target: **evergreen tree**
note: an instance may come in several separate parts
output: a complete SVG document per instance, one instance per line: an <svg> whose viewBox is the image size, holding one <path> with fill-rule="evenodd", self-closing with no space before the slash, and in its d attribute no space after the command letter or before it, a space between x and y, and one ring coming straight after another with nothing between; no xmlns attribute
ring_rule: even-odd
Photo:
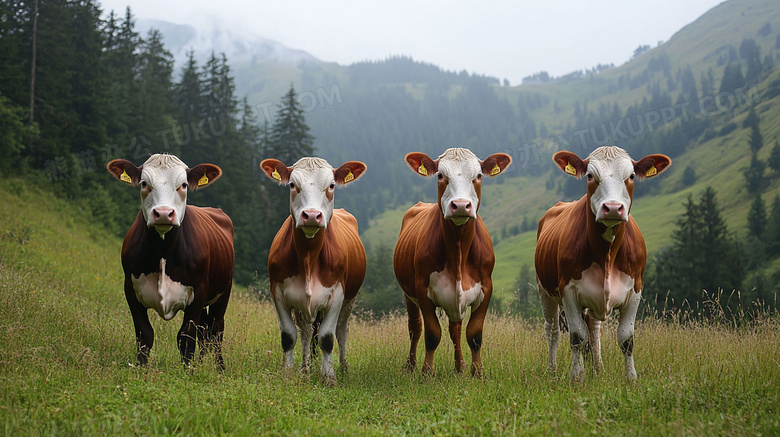
<svg viewBox="0 0 780 437"><path fill-rule="evenodd" d="M724 68L723 76L719 90L719 92L733 93L737 89L742 88L745 84L745 80L743 75L741 66L739 62L729 62Z"/></svg>
<svg viewBox="0 0 780 437"><path fill-rule="evenodd" d="M767 164L769 168L776 172L780 172L780 143L776 140L768 159Z"/></svg>
<svg viewBox="0 0 780 437"><path fill-rule="evenodd" d="M765 230L766 236L765 240L767 243L767 254L773 258L780 256L780 196L776 195L773 201L770 214L769 214Z"/></svg>
<svg viewBox="0 0 780 437"><path fill-rule="evenodd" d="M685 205L685 212L678 222L677 229L672 233L673 241L672 246L661 250L655 258L655 271L649 282L659 295L665 296L667 291L679 307L685 299L692 305L702 297L702 290L715 293L718 289L731 290L739 288L744 275L740 257L740 250L736 242L730 234L720 214L714 191L711 187L707 187L696 203L690 195Z"/></svg>
<svg viewBox="0 0 780 437"><path fill-rule="evenodd" d="M175 141L167 135L165 144L162 143L160 132L175 125L175 111L174 107L172 78L173 68L173 56L164 47L162 41L162 35L157 29L151 29L146 39L141 42L136 71L136 79L138 83L138 93L136 97L140 116L139 121L142 128L140 132L151 142L157 142L152 149L152 153L167 152L179 155L180 151Z"/></svg>
<svg viewBox="0 0 780 437"><path fill-rule="evenodd" d="M757 153L763 146L763 137L757 124L751 127L751 134L749 140L749 144L753 153Z"/></svg>
<svg viewBox="0 0 780 437"><path fill-rule="evenodd" d="M749 234L760 241L764 235L767 221L766 210L765 205L761 196L757 195L751 205L751 207L748 213L748 224Z"/></svg>
<svg viewBox="0 0 780 437"><path fill-rule="evenodd" d="M303 108L298 100L293 85L283 97L271 131L269 155L284 162L290 166L302 157L312 156L314 152L313 137L309 132L309 128L305 120Z"/></svg>
<svg viewBox="0 0 780 437"><path fill-rule="evenodd" d="M756 152L754 151L751 157L751 162L748 168L743 170L743 174L746 180L746 186L749 193L754 194L759 192L763 185L763 179L765 168L765 163L758 158Z"/></svg>

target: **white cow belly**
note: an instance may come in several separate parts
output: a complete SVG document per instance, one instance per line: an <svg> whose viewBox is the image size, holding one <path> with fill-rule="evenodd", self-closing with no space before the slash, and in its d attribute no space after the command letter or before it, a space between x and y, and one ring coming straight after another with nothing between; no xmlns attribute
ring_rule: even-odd
<svg viewBox="0 0 780 437"><path fill-rule="evenodd" d="M616 269L612 271L607 281L605 279L603 269L596 263L584 271L580 280L571 280L566 288L568 293L571 289L577 293L577 301L581 308L589 308L593 316L599 320L605 320L614 308L620 308L626 303L633 290L635 282L633 278Z"/></svg>
<svg viewBox="0 0 780 437"><path fill-rule="evenodd" d="M343 294L343 288L341 283L337 282L333 286L329 287L323 286L315 277L308 285L303 276L298 275L286 279L281 283L278 286L283 298L284 303L287 308L295 309L307 323L311 323L319 311L327 311L330 307L332 296L337 293Z"/></svg>
<svg viewBox="0 0 780 437"><path fill-rule="evenodd" d="M165 274L166 260L163 258L160 263L160 273L141 274L138 278L131 274L132 282L137 298L145 308L153 308L163 319L168 320L172 319L178 311L183 310L194 300L194 290L192 286L185 286L178 282L174 281Z"/></svg>
<svg viewBox="0 0 780 437"><path fill-rule="evenodd" d="M428 291L428 297L433 301L436 306L441 306L451 321L460 321L464 319L466 315L466 311L469 306L475 308L480 305L484 298L484 294L480 282L475 283L470 289L463 289L462 281L454 281L452 277L446 269L440 272L431 272Z"/></svg>

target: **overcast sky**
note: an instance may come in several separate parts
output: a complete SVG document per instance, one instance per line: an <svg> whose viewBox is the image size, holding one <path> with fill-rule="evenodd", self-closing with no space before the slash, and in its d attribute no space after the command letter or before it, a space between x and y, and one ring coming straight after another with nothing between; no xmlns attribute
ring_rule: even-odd
<svg viewBox="0 0 780 437"><path fill-rule="evenodd" d="M410 55L416 60L432 63L448 70L460 70L507 79L515 86L523 77L544 70L555 77L600 63L620 65L628 60L635 48L646 43L654 47L722 1L718 0L641 0L637 1L591 0L586 1L560 0L445 1L407 0L383 1L349 0L313 1L283 0L270 1L262 0L99 0L104 10L123 12L128 3L137 18L149 18L199 26L216 21L248 37L259 36L275 40L291 48L304 50L321 60L345 65L362 60L380 60L392 55Z"/></svg>

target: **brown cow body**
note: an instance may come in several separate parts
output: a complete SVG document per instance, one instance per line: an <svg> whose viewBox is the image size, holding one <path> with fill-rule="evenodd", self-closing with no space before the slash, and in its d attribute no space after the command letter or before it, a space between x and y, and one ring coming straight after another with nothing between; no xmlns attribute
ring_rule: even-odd
<svg viewBox="0 0 780 437"><path fill-rule="evenodd" d="M633 355L634 320L641 299L642 283L647 254L644 239L634 219L629 215L635 179L654 176L667 168L671 161L663 155L651 155L639 161L632 161L623 150L615 147L601 147L584 160L569 152L559 152L554 159L561 169L575 177L588 176L588 193L578 201L566 203L560 202L547 211L539 222L535 258L535 264L548 344L548 368L555 370L559 330L557 322L559 307L564 309L571 336L572 355L571 380L584 381L582 354L588 348L592 353L594 369L598 374L602 366L600 344L601 323L615 309L619 310L618 341L625 358L626 375L630 379L636 379ZM588 314L587 323L583 318L584 313Z"/></svg>
<svg viewBox="0 0 780 437"><path fill-rule="evenodd" d="M270 178L290 186L291 198L291 215L287 218L275 237L269 252L268 266L271 292L279 320L285 368L293 367L293 351L300 328L303 356L302 369L308 374L311 359L310 344L313 333L313 323L319 322L319 345L323 353L321 376L326 384L331 385L337 383L331 357L335 338L339 346L339 360L342 370L348 370L346 351L348 322L354 302L365 276L366 264L365 250L359 237L357 220L344 209L333 209L333 195L336 184L343 185L359 177L365 169L365 165L357 162L349 162L334 170L326 161L318 158L302 158L292 167L286 167L281 161L269 159L262 162L261 167Z"/></svg>
<svg viewBox="0 0 780 437"><path fill-rule="evenodd" d="M439 182L439 204L418 203L405 213L394 255L394 267L396 278L403 291L408 314L408 326L411 343L406 368L412 371L416 366L416 350L424 325L426 352L422 372L428 374L434 373L433 358L441 337L441 328L434 308L441 307L448 316L450 336L455 348L455 369L461 373L465 364L460 343L462 323L469 307L472 311L466 329L466 339L472 353L471 375L482 375L481 349L483 326L493 289L491 276L495 261L492 243L488 232L477 212L480 203L482 175L496 176L512 162L508 155L496 154L481 162L467 149L449 149L435 161L422 153L410 153L405 159L412 169L423 176L437 175Z"/></svg>
<svg viewBox="0 0 780 437"><path fill-rule="evenodd" d="M185 313L177 338L182 361L188 366L194 355L197 339L202 357L208 347L214 347L218 365L224 370L221 346L224 329L224 317L231 293L234 259L232 220L221 210L186 205L186 191L208 185L220 177L222 170L210 164L202 164L190 169L173 155L153 155L142 167L136 167L126 160L116 160L108 163L108 169L118 179L132 185L141 185L142 208L124 239L121 256L125 276L124 291L132 316L136 334L137 358L141 364L146 364L154 342L154 332L148 317L148 309L154 309L164 320L171 320L180 310Z"/></svg>

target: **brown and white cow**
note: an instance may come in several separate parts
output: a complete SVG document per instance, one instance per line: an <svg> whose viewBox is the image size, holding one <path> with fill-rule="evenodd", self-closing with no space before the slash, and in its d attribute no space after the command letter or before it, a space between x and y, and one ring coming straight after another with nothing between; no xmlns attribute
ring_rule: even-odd
<svg viewBox="0 0 780 437"><path fill-rule="evenodd" d="M296 323L300 329L303 357L302 368L307 374L310 366L310 344L315 320L321 314L318 343L323 353L321 375L326 385L335 385L336 377L331 359L335 336L338 343L341 370L348 370L346 348L349 319L355 298L364 280L366 268L366 256L364 247L359 237L356 218L343 209L334 209L334 193L336 186L343 186L359 178L367 168L362 162L348 162L335 169L322 158L303 157L290 168L277 159L266 159L259 164L267 176L280 184L288 184L290 195L290 215L277 233L270 248L268 264L271 294L278 314L285 368L293 368L293 351L297 337Z"/></svg>
<svg viewBox="0 0 780 437"><path fill-rule="evenodd" d="M184 311L183 323L176 338L184 365L188 365L194 355L197 335L201 358L208 347L214 347L218 365L224 370L221 346L224 329L224 317L231 292L234 260L233 226L229 217L219 209L197 207L186 204L188 191L203 188L211 184L221 176L220 168L211 164L201 164L189 169L177 156L156 153L139 168L129 161L120 159L109 162L106 169L118 179L133 186L141 185L141 209L124 240L121 256L125 276L124 291L131 312L136 333L138 362L146 364L154 342L154 332L147 314L148 309L154 309L164 320L170 320L180 311Z"/></svg>
<svg viewBox="0 0 780 437"><path fill-rule="evenodd" d="M662 173L672 162L666 155L650 155L634 162L623 149L611 146L597 148L584 161L572 152L557 152L552 159L566 173L577 178L585 177L587 181L587 194L577 201L567 203L559 202L545 213L538 225L535 265L548 345L548 369L553 370L557 367L556 358L559 332L558 317L559 305L565 312L569 329L572 352L571 381L584 381L583 353L588 347L592 354L594 370L600 372L602 365L600 345L601 322L616 308L620 311L617 337L620 348L624 355L626 375L631 381L636 379L633 355L634 323L641 296L646 259L645 241L630 212L635 182ZM587 312L587 322L582 318Z"/></svg>
<svg viewBox="0 0 780 437"><path fill-rule="evenodd" d="M424 323L426 352L422 370L426 374L434 374L433 358L441 337L441 328L435 312L436 307L442 307L449 320L449 332L455 348L455 369L462 373L464 362L460 342L462 322L466 315L467 309L471 307L471 315L466 328L467 342L472 352L471 375L482 375L481 350L483 324L493 289L491 276L495 261L491 238L481 218L477 213L480 205L482 180L483 176L493 177L501 173L511 162L510 156L501 153L493 154L481 162L469 149L453 148L447 150L435 161L423 153L410 153L404 158L412 170L425 177L436 176L438 183L438 204L418 203L405 213L394 255L394 268L396 277L404 293L408 317L408 326L411 343L409 355L405 366L409 371L416 368L416 350Z"/></svg>

